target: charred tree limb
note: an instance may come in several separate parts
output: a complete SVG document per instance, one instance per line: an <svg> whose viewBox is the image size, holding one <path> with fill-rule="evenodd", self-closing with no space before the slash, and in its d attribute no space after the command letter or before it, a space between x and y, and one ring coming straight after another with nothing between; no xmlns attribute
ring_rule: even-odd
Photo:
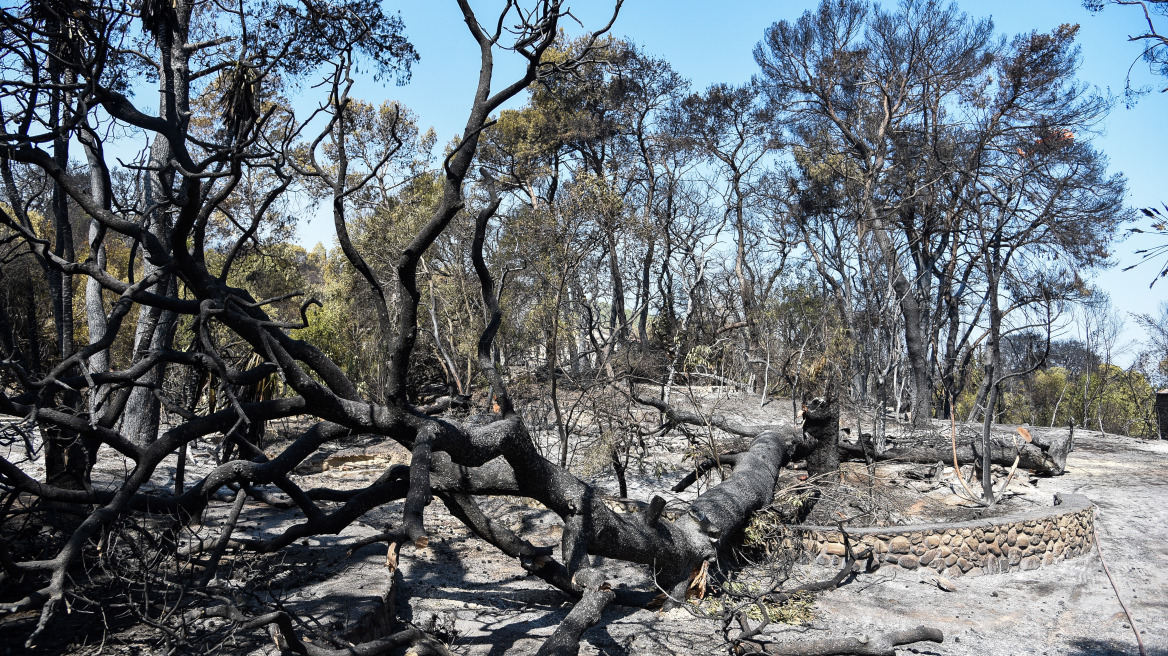
<svg viewBox="0 0 1168 656"><path fill-rule="evenodd" d="M659 519L666 506L666 500L659 496L654 496L645 510L643 517L646 525L652 527Z"/></svg>
<svg viewBox="0 0 1168 656"><path fill-rule="evenodd" d="M720 454L716 457L709 457L702 461L696 466L694 471L688 474L670 489L673 493L678 493L682 492L697 481L701 476L713 469L727 465L734 466L737 462L738 457L741 453L725 453Z"/></svg>
<svg viewBox="0 0 1168 656"><path fill-rule="evenodd" d="M765 596L769 601L776 602L786 601L796 594L806 592L820 592L839 588L851 578L855 571L855 563L872 557L872 549L865 549L858 554L854 553L850 538L842 523L837 524L844 541L845 551L845 561L836 574L830 579L810 582L789 590L780 591Z"/></svg>
<svg viewBox="0 0 1168 656"><path fill-rule="evenodd" d="M217 571L219 562L227 548L246 500L245 490L241 487L236 494L230 514L213 548L207 563L201 583L204 588L213 579Z"/></svg>
<svg viewBox="0 0 1168 656"><path fill-rule="evenodd" d="M490 203L477 214L471 251L472 263L479 281L487 319L477 345L477 357L479 366L490 382L493 396L504 416L511 414L514 410L508 391L495 365L492 349L495 336L501 324L502 314L498 297L494 290L494 280L486 264L483 253L486 231L490 219L501 205L494 180L484 168L480 170L485 181L490 198Z"/></svg>
<svg viewBox="0 0 1168 656"><path fill-rule="evenodd" d="M399 479L382 482L365 488L337 510L289 527L280 535L268 540L243 541L248 548L263 553L270 553L286 546L303 537L324 534L338 534L368 511L387 502L406 497L409 489L408 481Z"/></svg>
<svg viewBox="0 0 1168 656"><path fill-rule="evenodd" d="M275 627L276 644L282 651L308 656L377 656L390 653L403 647L426 645L418 653L437 654L449 654L449 652L436 643L418 628L412 627L383 638L350 646L342 649L330 649L303 642L297 637L291 616L286 611L277 611L250 618L233 604L226 603L190 613L185 617L188 622L204 617L216 617L230 620L241 630L252 630L271 625Z"/></svg>
<svg viewBox="0 0 1168 656"><path fill-rule="evenodd" d="M583 589L583 595L550 637L542 645L536 656L576 656L579 652L580 639L583 632L598 622L605 607L615 600L615 594L607 583L602 573L594 569L581 569L572 580Z"/></svg>
<svg viewBox="0 0 1168 656"><path fill-rule="evenodd" d="M836 638L780 644L772 643L761 643L756 646L754 654L771 654L779 656L896 656L898 646L924 641L943 643L943 634L941 630L931 627L919 626L912 629L901 630L873 636L864 635L857 637Z"/></svg>
<svg viewBox="0 0 1168 656"><path fill-rule="evenodd" d="M424 509L432 500L430 477L431 456L434 437L434 429L432 425L426 430L420 431L414 445L409 471L409 489L403 509L403 526L411 541L420 548L428 542L424 526Z"/></svg>
<svg viewBox="0 0 1168 656"><path fill-rule="evenodd" d="M782 430L781 426L763 425L750 425L742 424L729 420L723 415L717 413L706 416L691 412L677 409L661 400L634 395L634 401L655 408L665 415L666 420L673 425L686 424L702 426L711 426L732 434L747 437L753 437L767 430Z"/></svg>
<svg viewBox="0 0 1168 656"><path fill-rule="evenodd" d="M803 439L802 434L783 434L777 431L764 431L755 438L747 451L739 455L732 475L725 481L699 496L691 506L690 514L695 515L703 526L702 531L709 538L732 535L745 523L753 512L767 505L773 500L774 484L778 477L779 469L788 462L805 457L811 445Z"/></svg>
<svg viewBox="0 0 1168 656"><path fill-rule="evenodd" d="M579 596L582 591L573 583L567 568L552 558L553 551L552 547L538 547L521 538L508 528L489 518L472 498L465 495L439 492L438 495L452 514L461 521L477 535L506 554L519 560L524 569L571 596Z"/></svg>

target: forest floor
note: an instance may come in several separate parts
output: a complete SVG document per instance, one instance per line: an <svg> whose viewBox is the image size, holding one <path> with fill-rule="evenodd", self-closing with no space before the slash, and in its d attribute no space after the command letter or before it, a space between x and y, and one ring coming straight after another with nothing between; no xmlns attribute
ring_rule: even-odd
<svg viewBox="0 0 1168 656"><path fill-rule="evenodd" d="M934 573L887 567L861 574L841 588L816 595L796 624L770 624L764 637L779 643L874 634L924 625L942 629L944 644L917 643L897 653L996 656L1010 654L1136 654L1134 635L1093 550L1083 556L1032 571L958 578L951 593L937 587ZM1053 478L1015 477L1002 512L1051 505L1055 493L1082 493L1098 506L1096 525L1104 557L1151 655L1168 656L1168 444L1078 430L1065 475ZM436 501L427 511L428 548L403 548L400 561L404 584L398 596L399 615L419 626L443 628L453 653L480 656L532 654L572 607L563 595L523 571L516 562L474 537ZM279 603L304 619L303 630L340 630L351 641L371 639L381 626L376 610L389 580L384 545L372 544L347 553L354 542L400 522L401 504L391 504L372 511L338 535L308 538L267 559L229 554L217 585L238 597ZM584 633L581 654L726 654L720 623L702 616L702 608L679 608L667 612L609 607L598 625ZM917 480L905 473L923 466L881 464L873 485L835 488L836 498L862 499L876 524L898 524L937 515L953 520L979 516L983 511L958 503L947 485ZM409 460L407 451L366 438L354 438L304 463L298 472L301 486L357 487L365 484L392 463ZM664 493L692 467L692 442L676 435L650 447L649 456L628 468L629 497L643 501L661 493L676 508L716 481L716 477L679 495ZM536 544L559 544L559 519L539 506L504 497L484 502L491 515L514 517L512 527ZM43 653L151 653L149 632L123 627L71 641L60 641ZM721 395L692 400L744 423L791 425L790 401L765 405ZM297 520L294 512L256 508L240 519L239 536L269 537ZM652 587L649 568L595 559L614 587ZM615 496L615 478L586 448L577 453L576 471ZM35 621L35 616L0 618L0 645L19 645L15 638ZM786 586L830 577L834 571L798 564ZM189 477L212 466L212 444L192 448ZM126 464L104 457L95 477L121 478ZM271 642L242 639L228 651L272 652ZM201 524L207 535L215 536L224 511L212 511ZM154 483L162 488L173 485L173 466L161 467ZM856 481L866 473L862 465L848 464L845 480ZM799 471L792 471L779 483L797 488ZM890 421L890 437L906 440L906 433ZM767 568L746 568L740 577L762 576ZM976 432L975 427L961 427L959 435ZM948 432L939 422L934 432Z"/></svg>

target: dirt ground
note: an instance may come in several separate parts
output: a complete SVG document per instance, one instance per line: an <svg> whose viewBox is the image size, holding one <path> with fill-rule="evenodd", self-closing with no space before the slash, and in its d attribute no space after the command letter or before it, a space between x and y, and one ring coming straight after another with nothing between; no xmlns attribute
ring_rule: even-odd
<svg viewBox="0 0 1168 656"><path fill-rule="evenodd" d="M861 575L842 588L816 596L809 622L799 626L772 624L764 637L781 642L873 634L925 624L944 631L944 644L921 643L907 646L898 653L993 656L1009 654L1138 654L1132 631L1100 564L1098 549L1084 556L1033 571L954 579L956 590L948 593L936 585L932 574L887 567ZM1087 495L1098 507L1096 524L1103 555L1150 654L1168 656L1168 442L1151 442L1078 430L1066 475L1055 478L1018 477L1011 487L1011 507L1050 506L1055 493L1070 492ZM404 585L399 601L400 615L417 625L444 627L453 652L470 656L531 655L571 608L562 594L526 574L516 563L472 536L436 502L426 512L431 539L428 549L403 549L401 562ZM353 641L368 639L379 625L376 611L387 582L384 545L372 544L348 554L352 543L400 521L400 503L373 510L339 535L309 538L286 550L264 570L265 594L306 619L306 626L342 631ZM681 608L666 612L610 607L599 624L585 633L580 653L614 655L727 653L718 624ZM409 455L396 449L358 440L303 466L301 485L356 486ZM662 456L629 471L630 497L644 499L672 485L687 469L685 441L675 438L655 447ZM501 499L487 502L489 513L516 517L513 527L538 544L557 544L559 531L557 518L539 508ZM152 653L136 635L104 635L104 644L72 645L57 653ZM239 526L243 536L268 537L297 519L292 512L250 514ZM650 585L649 569L595 559L614 587ZM751 417L751 423L790 423L790 405L745 408L741 403L725 407L728 413ZM192 450L193 472L210 467L210 444ZM790 583L824 578L832 573L804 565ZM272 653L270 641L240 642L229 650ZM615 482L599 467L589 476L608 492L615 493ZM12 653L18 624L8 623L0 653ZM173 483L173 469L163 467L155 482L162 487ZM674 508L698 492L668 497ZM212 513L203 523L212 533L220 519ZM103 463L112 477L118 463Z"/></svg>

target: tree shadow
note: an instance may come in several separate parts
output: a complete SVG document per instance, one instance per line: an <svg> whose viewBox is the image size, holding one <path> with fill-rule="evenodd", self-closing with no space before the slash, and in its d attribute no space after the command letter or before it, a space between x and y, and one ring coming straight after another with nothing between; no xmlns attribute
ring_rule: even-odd
<svg viewBox="0 0 1168 656"><path fill-rule="evenodd" d="M1129 656L1134 653L1138 653L1136 646L1130 642L1120 642L1112 640L1104 640L1087 638L1069 640L1069 649L1064 653L1070 656ZM1168 649L1164 646L1151 646L1145 644L1147 656L1168 656Z"/></svg>

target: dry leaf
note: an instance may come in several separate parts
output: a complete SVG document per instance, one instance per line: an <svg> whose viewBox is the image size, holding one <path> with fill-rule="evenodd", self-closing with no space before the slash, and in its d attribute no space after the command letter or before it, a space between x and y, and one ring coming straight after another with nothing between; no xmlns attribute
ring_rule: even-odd
<svg viewBox="0 0 1168 656"><path fill-rule="evenodd" d="M389 542L386 555L386 566L391 572L396 571L398 564L397 549L398 545L394 542Z"/></svg>
<svg viewBox="0 0 1168 656"><path fill-rule="evenodd" d="M660 593L653 598L645 607L649 610L657 610L662 608L668 596L664 593Z"/></svg>
<svg viewBox="0 0 1168 656"><path fill-rule="evenodd" d="M695 567L694 571L691 576L691 580L687 589L686 596L687 599L697 598L698 599L704 599L708 578L708 561L704 561L699 567Z"/></svg>

